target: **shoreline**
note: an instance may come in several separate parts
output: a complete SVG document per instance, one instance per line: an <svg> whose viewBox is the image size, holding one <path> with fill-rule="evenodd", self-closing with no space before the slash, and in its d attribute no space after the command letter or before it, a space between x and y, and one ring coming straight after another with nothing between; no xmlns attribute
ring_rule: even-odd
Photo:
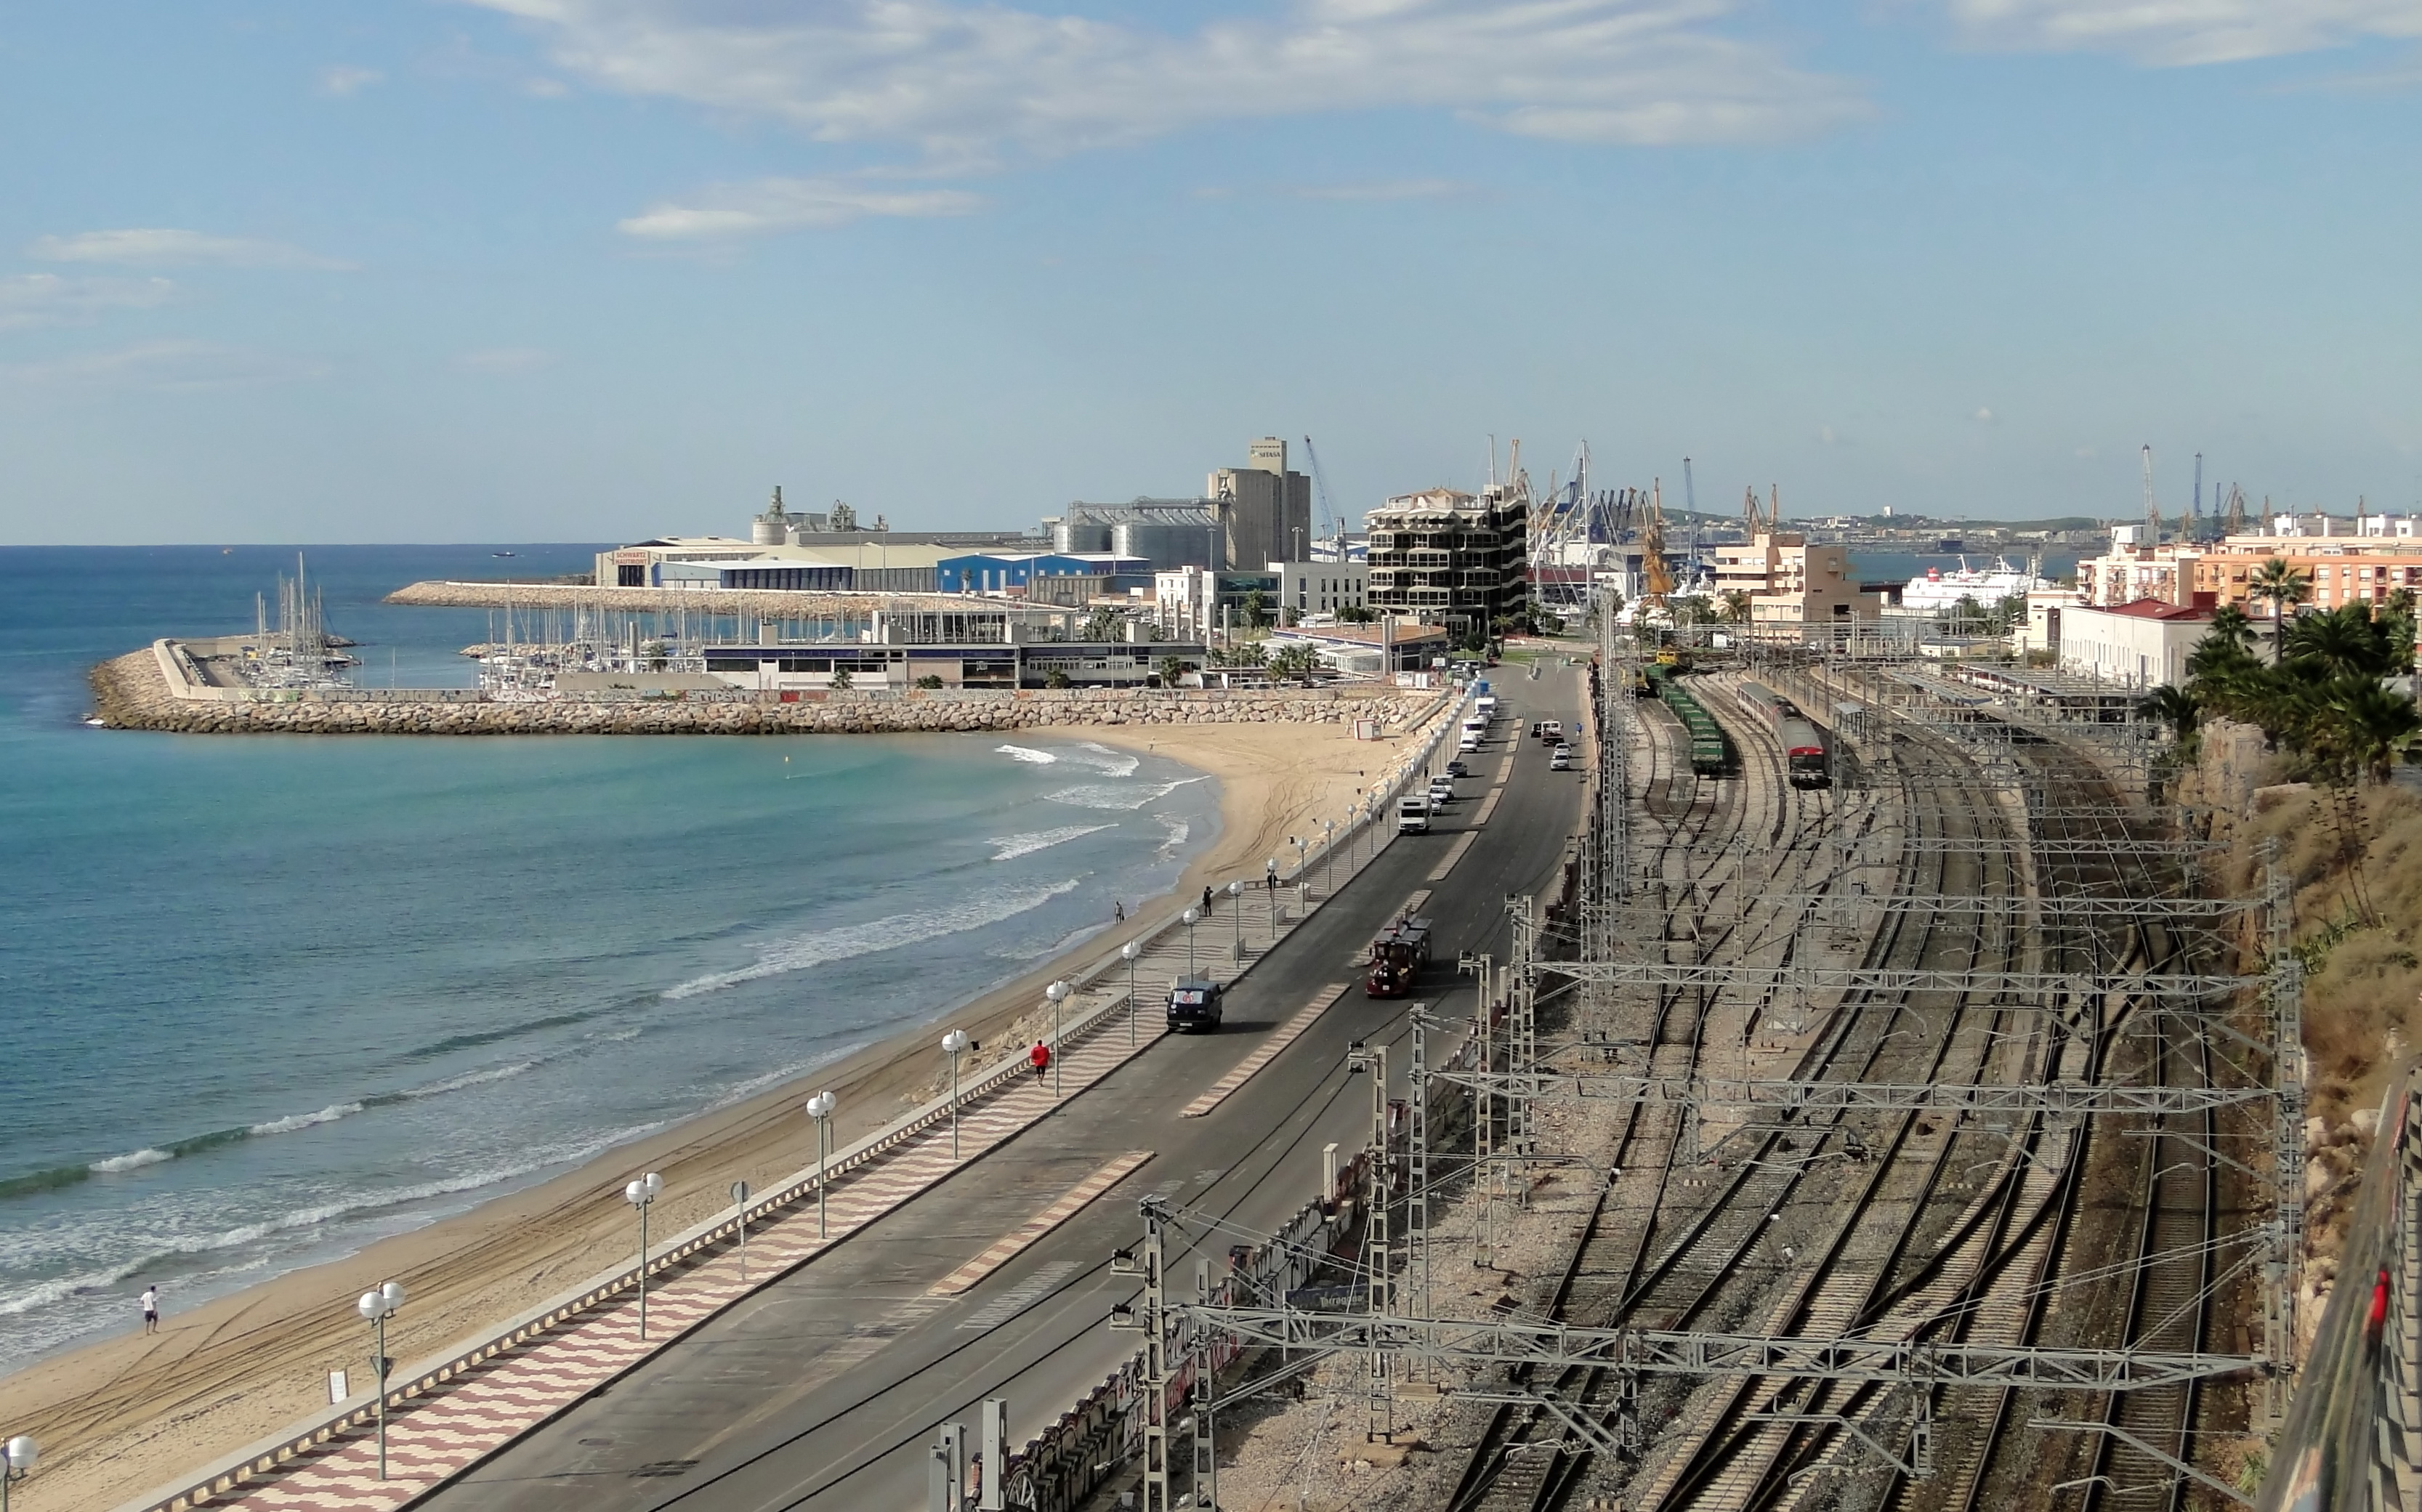
<svg viewBox="0 0 2422 1512"><path fill-rule="evenodd" d="M359 1368L360 1329L349 1299L389 1277L405 1281L414 1300L391 1330L390 1351L406 1360L440 1349L624 1258L634 1247L619 1184L633 1170L662 1170L669 1187L657 1220L670 1233L724 1208L731 1179L761 1187L813 1160L813 1131L795 1105L808 1090L832 1089L842 1098L836 1142L867 1133L932 1094L943 1076L927 1041L947 1025L996 1046L1046 1016L1041 988L1070 967L1172 920L1206 883L1260 877L1267 858L1292 868L1283 840L1343 813L1350 796L1402 753L1404 736L1357 742L1345 723L1054 726L1063 737L1170 756L1219 782L1219 828L1167 893L1136 903L1125 924L1095 932L1011 982L730 1107L705 1111L544 1180L339 1258L290 1271L181 1314L171 1309L156 1336L131 1332L86 1343L0 1378L0 1421L45 1441L45 1471L14 1490L26 1508L112 1505L285 1425L322 1404L327 1369Z"/></svg>

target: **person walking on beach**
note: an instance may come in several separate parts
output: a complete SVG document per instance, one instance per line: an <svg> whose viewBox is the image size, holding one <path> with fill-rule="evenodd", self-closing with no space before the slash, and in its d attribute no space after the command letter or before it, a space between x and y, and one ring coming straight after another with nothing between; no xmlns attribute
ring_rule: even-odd
<svg viewBox="0 0 2422 1512"><path fill-rule="evenodd" d="M155 1333L159 1328L158 1289L155 1284L148 1284L140 1299L144 1321L144 1331L146 1334Z"/></svg>
<svg viewBox="0 0 2422 1512"><path fill-rule="evenodd" d="M1051 1060L1051 1052L1043 1040L1038 1038L1030 1052L1030 1059L1038 1085L1044 1079Z"/></svg>
<svg viewBox="0 0 2422 1512"><path fill-rule="evenodd" d="M1124 923L1125 918L1123 900L1114 900L1114 922Z"/></svg>

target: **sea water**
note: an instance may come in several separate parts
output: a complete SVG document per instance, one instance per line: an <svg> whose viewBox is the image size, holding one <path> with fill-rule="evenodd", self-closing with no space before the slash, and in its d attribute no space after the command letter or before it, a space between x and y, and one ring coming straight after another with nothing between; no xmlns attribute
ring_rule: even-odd
<svg viewBox="0 0 2422 1512"><path fill-rule="evenodd" d="M292 551L181 547L0 552L0 1369L137 1321L136 1293L155 1282L172 1311L462 1210L697 1113L736 1101L969 999L1109 925L1114 906L1167 889L1217 827L1216 784L1172 760L1059 737L536 737L181 736L85 728L89 666L161 637L244 631ZM401 548L311 549L331 631L357 641L364 684L467 685L475 669L459 649L487 637L487 612L383 606L379 597L408 580L585 571L590 547Z"/></svg>

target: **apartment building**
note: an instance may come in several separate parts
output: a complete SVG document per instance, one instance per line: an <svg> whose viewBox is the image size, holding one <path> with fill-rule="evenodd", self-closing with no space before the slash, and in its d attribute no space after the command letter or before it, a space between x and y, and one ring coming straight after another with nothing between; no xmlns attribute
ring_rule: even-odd
<svg viewBox="0 0 2422 1512"><path fill-rule="evenodd" d="M1410 614L1460 632L1491 630L1499 618L1518 614L1528 597L1526 513L1503 485L1493 485L1477 496L1441 487L1393 497L1368 515L1369 606L1381 611Z"/></svg>

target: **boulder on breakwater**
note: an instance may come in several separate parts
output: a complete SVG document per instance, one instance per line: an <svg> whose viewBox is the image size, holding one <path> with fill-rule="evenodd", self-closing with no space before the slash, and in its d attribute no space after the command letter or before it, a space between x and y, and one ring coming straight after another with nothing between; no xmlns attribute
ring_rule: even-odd
<svg viewBox="0 0 2422 1512"><path fill-rule="evenodd" d="M1373 686L1307 689L1180 691L1076 690L838 692L780 702L778 696L741 692L700 698L495 701L461 691L416 697L411 690L344 690L335 697L211 689L180 694L171 688L166 658L155 647L101 663L91 673L98 718L110 727L192 733L531 734L700 734L889 733L1028 730L1060 725L1235 723L1335 723L1372 718L1395 733L1435 710L1440 693Z"/></svg>

